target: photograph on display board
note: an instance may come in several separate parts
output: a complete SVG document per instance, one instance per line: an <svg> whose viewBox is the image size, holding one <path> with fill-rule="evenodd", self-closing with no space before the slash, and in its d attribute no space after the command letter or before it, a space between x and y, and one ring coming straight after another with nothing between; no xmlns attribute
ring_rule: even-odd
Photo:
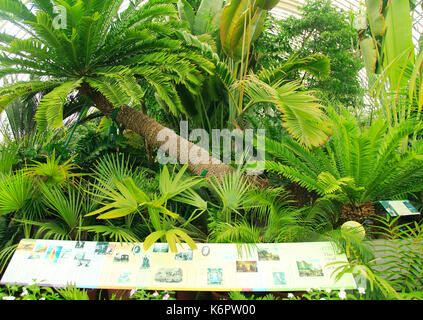
<svg viewBox="0 0 423 320"><path fill-rule="evenodd" d="M138 255L139 253L140 255L141 249L140 245L134 245L131 251L134 256Z"/></svg>
<svg viewBox="0 0 423 320"><path fill-rule="evenodd" d="M65 260L69 259L73 256L72 255L73 250L70 248L62 248L60 258L58 259Z"/></svg>
<svg viewBox="0 0 423 320"><path fill-rule="evenodd" d="M322 277L324 276L322 267L319 259L307 259L309 260L305 260L297 261L297 267L299 272L299 276L302 277Z"/></svg>
<svg viewBox="0 0 423 320"><path fill-rule="evenodd" d="M258 260L261 261L279 261L280 259L277 248L259 248L258 251Z"/></svg>
<svg viewBox="0 0 423 320"><path fill-rule="evenodd" d="M115 252L114 256L113 257L113 262L118 263L129 263L130 258L129 254L123 254L119 252Z"/></svg>
<svg viewBox="0 0 423 320"><path fill-rule="evenodd" d="M166 243L155 243L153 247L153 252L158 253L165 253L169 252L169 245Z"/></svg>
<svg viewBox="0 0 423 320"><path fill-rule="evenodd" d="M286 281L285 272L273 272L273 279L274 285L286 285Z"/></svg>
<svg viewBox="0 0 423 320"><path fill-rule="evenodd" d="M44 257L48 247L48 245L36 245L35 247L28 257L28 259L32 259L30 260L36 259L40 259L42 255Z"/></svg>
<svg viewBox="0 0 423 320"><path fill-rule="evenodd" d="M223 269L221 268L209 268L207 274L208 285L221 285L223 281Z"/></svg>
<svg viewBox="0 0 423 320"><path fill-rule="evenodd" d="M35 240L22 240L18 245L16 251L32 251L34 248L35 244Z"/></svg>
<svg viewBox="0 0 423 320"><path fill-rule="evenodd" d="M114 243L109 243L107 248L106 251L106 255L112 255L116 247L116 244Z"/></svg>
<svg viewBox="0 0 423 320"><path fill-rule="evenodd" d="M186 250L186 251L175 254L175 260L180 261L192 261L193 259L193 250L190 248Z"/></svg>
<svg viewBox="0 0 423 320"><path fill-rule="evenodd" d="M206 257L207 256L210 254L210 247L208 246L204 246L201 250L201 252L202 256Z"/></svg>
<svg viewBox="0 0 423 320"><path fill-rule="evenodd" d="M257 267L257 261L236 261L236 271L239 272L254 272L254 273L258 272Z"/></svg>
<svg viewBox="0 0 423 320"><path fill-rule="evenodd" d="M166 267L162 268L158 268L154 275L154 280L158 282L165 283L178 283L182 282L183 278L183 273L182 268L175 267L171 268L167 268Z"/></svg>
<svg viewBox="0 0 423 320"><path fill-rule="evenodd" d="M131 282L131 272L128 270L123 270L119 275L118 279L118 283L121 284L127 284Z"/></svg>
<svg viewBox="0 0 423 320"><path fill-rule="evenodd" d="M90 263L92 258L85 252L79 252L75 254L74 259L75 261L76 259L76 264L74 264L78 267L89 267Z"/></svg>
<svg viewBox="0 0 423 320"><path fill-rule="evenodd" d="M56 263L58 260L59 259L62 248L62 246L49 246L46 252L46 256L44 257L48 260L47 261Z"/></svg>
<svg viewBox="0 0 423 320"><path fill-rule="evenodd" d="M141 270L145 270L150 269L151 265L151 257L149 255L145 254L142 258L142 262L140 268Z"/></svg>
<svg viewBox="0 0 423 320"><path fill-rule="evenodd" d="M106 255L107 249L109 245L109 243L107 242L97 242L95 250L95 255Z"/></svg>

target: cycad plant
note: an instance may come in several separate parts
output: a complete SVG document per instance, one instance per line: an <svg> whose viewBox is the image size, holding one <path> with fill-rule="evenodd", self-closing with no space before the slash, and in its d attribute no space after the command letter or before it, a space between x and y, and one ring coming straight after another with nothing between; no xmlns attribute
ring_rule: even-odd
<svg viewBox="0 0 423 320"><path fill-rule="evenodd" d="M0 88L0 105L2 109L18 98L39 92L47 91L39 103L35 117L41 130L63 126L63 115L67 113L71 96L80 105L94 106L106 116L144 137L149 145L161 146L163 141L158 138L159 133L166 128L142 112L139 107L147 90L151 88L173 113L184 112L180 97L176 94L175 85L183 86L190 92L197 93L204 77L214 72L214 64L205 56L197 42L187 42L184 35L183 23L178 20L176 7L173 0L130 1L127 7L123 8L124 0L108 0L82 1L67 0L48 1L44 0L30 1L31 8L21 0L8 0L0 2L0 15L25 33L24 39L5 33L1 34L0 63L0 77L15 75L24 76L32 80L17 82ZM199 175L206 169L209 175L230 171L229 167L219 162L209 160L209 167L189 162L189 169ZM182 138L169 129L168 134L180 143ZM177 152L170 155L178 159L181 155ZM56 11L62 12L62 16L57 16ZM192 143L187 142L189 147L193 147Z"/></svg>
<svg viewBox="0 0 423 320"><path fill-rule="evenodd" d="M308 150L290 138L285 138L280 142L268 140L266 146L266 150L273 159L266 162L266 168L277 173L307 189L315 192L321 196L336 196L344 205L341 214L341 222L350 219L362 221L364 217L374 213L373 205L377 200L392 199L405 196L410 193L422 190L423 186L423 143L417 141L406 151L400 153L402 140L422 128L422 124L414 121L404 121L392 129L382 120L377 120L368 128L360 127L359 122L348 113L338 114L332 109L328 109L333 126L333 134L323 147Z"/></svg>

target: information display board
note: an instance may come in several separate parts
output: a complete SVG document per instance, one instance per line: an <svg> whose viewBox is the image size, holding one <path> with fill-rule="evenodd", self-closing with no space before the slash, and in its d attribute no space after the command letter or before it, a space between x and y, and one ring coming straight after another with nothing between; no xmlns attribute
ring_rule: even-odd
<svg viewBox="0 0 423 320"><path fill-rule="evenodd" d="M77 288L172 290L197 291L303 291L310 288L333 289L357 289L354 277L350 274L346 274L336 282L332 273L336 266L327 266L332 262L347 261L345 254L338 254L330 242L285 243L281 244L258 244L248 245L199 243L196 250L192 250L186 244L182 247L178 246L178 253L172 253L166 243L156 243L145 252L142 244L124 244L108 242L89 242L42 240L32 240L26 239L21 241L10 262L0 283L34 284L34 280L44 286L62 287L73 283Z"/></svg>
<svg viewBox="0 0 423 320"><path fill-rule="evenodd" d="M397 216L409 216L418 215L421 213L407 200L392 200L388 201L380 201L380 202L390 216L394 217Z"/></svg>

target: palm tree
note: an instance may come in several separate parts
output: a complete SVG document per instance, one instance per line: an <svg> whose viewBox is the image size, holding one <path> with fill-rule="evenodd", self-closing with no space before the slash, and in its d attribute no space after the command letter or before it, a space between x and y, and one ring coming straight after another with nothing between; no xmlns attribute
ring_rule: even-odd
<svg viewBox="0 0 423 320"><path fill-rule="evenodd" d="M216 64L214 76L209 76L203 84L201 94L193 94L182 88L178 88L182 101L190 115L190 119L210 132L215 128L235 127L243 128L243 118L248 110L256 103L265 103L270 106L276 106L283 115L284 125L294 137L309 147L321 145L326 139L329 132L322 107L312 95L313 92L306 91L298 84L289 82L288 75L296 71L303 71L317 77L327 77L330 72L330 65L329 58L318 53L300 60L296 53L285 62L268 70L255 70L254 63L256 53L252 45L265 28L263 23L268 13L278 2L273 0L253 1L232 1L225 4L223 0L210 1L206 0L201 1L201 5L196 13L186 0L178 0L179 17L188 24L192 33L205 42L204 46L210 51L214 52L212 61Z"/></svg>
<svg viewBox="0 0 423 320"><path fill-rule="evenodd" d="M23 0L5 0L0 3L0 16L25 32L27 37L21 39L5 33L0 35L0 76L25 76L31 80L20 81L0 88L0 110L21 97L43 91L47 91L40 101L35 115L39 130L61 127L71 97L94 106L106 116L144 137L148 144L160 147L163 142L159 138L159 133L167 129L168 136L178 142L176 150L169 150L169 155L180 160L180 147L184 142L188 147L188 151L198 147L146 115L139 107L148 88L154 88L157 95L174 113L185 112L180 97L176 94L175 85L182 85L190 92L197 93L205 75L213 73L214 64L202 54L201 47L192 41L187 43L183 35L182 23L177 17L177 11L173 0L131 0L127 9L121 10L124 0L93 0L87 1L59 0L33 0L30 10ZM222 173L233 171L230 167L209 156L209 164L196 164L188 161L189 170L199 175L207 171L207 175L218 176ZM67 22L57 25L57 7L66 9L66 15L61 18Z"/></svg>

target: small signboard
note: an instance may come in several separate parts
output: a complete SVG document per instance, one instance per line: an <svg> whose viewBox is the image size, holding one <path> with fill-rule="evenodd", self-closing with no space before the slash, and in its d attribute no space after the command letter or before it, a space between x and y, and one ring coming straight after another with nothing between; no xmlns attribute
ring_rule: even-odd
<svg viewBox="0 0 423 320"><path fill-rule="evenodd" d="M394 217L397 216L411 216L418 215L421 213L407 200L392 200L388 201L380 201L380 202L390 216Z"/></svg>
<svg viewBox="0 0 423 320"><path fill-rule="evenodd" d="M194 251L185 244L175 253L171 252L167 243L156 243L146 251L142 244L134 244L107 242L36 240L25 239L21 241L10 262L0 283L14 283L26 285L36 283L44 286L61 287L72 284L79 288L104 289L128 289L202 291L304 291L311 288L332 289L356 289L356 282L351 274L345 274L336 282L333 272L339 265L329 265L333 262L348 262L346 255L338 253L331 242L284 243L280 244L251 244L247 245L199 243Z"/></svg>

